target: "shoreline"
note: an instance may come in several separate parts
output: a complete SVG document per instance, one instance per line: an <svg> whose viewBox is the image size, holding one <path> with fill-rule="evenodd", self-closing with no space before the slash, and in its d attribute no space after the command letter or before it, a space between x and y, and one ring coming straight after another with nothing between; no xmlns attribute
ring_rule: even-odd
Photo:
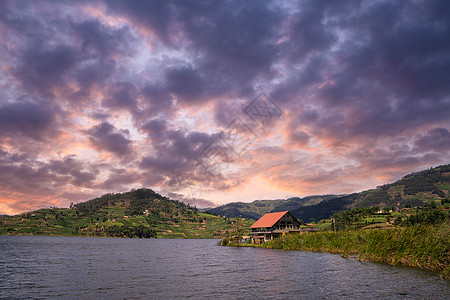
<svg viewBox="0 0 450 300"><path fill-rule="evenodd" d="M118 237L114 236L94 235L75 235L53 234L33 234L22 233L18 234L0 234L0 238L2 236L24 236L47 237L70 237L93 238L102 238L125 239L140 239L144 240L157 239L170 239L183 240L181 239L190 240L215 240L220 241L224 238L201 237L190 238L186 237L180 238L169 236L170 237L163 236L159 236L147 238L131 237Z"/></svg>
<svg viewBox="0 0 450 300"><path fill-rule="evenodd" d="M402 265L435 271L439 272L444 279L450 279L450 221L434 226L422 226L418 225L404 228L374 229L320 232L296 234L287 235L278 239L260 245L250 244L239 244L231 242L226 246L245 247L257 247L271 249L295 251L325 252L329 253L340 254L344 257L354 257L361 261L383 262L392 265Z"/></svg>

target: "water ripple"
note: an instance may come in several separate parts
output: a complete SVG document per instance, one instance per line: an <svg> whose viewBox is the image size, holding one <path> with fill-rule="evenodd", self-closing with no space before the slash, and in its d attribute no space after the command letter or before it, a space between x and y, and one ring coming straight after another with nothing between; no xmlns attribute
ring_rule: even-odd
<svg viewBox="0 0 450 300"><path fill-rule="evenodd" d="M264 249L218 247L215 240L158 240L54 237L22 237L0 236L0 298L19 298L116 299L206 299L210 298L233 299L286 299L290 298L319 299L446 299L450 292L449 282L441 279L434 273L415 269L363 262L330 254L299 252L289 252Z"/></svg>

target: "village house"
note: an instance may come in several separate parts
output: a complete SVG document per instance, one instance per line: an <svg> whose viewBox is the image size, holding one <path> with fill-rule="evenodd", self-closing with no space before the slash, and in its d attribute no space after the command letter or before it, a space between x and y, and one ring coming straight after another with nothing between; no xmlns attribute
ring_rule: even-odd
<svg viewBox="0 0 450 300"><path fill-rule="evenodd" d="M299 232L301 231L300 226L300 222L288 211L284 211L282 212L268 213L263 216L258 220L250 227L252 231L251 234L252 239L252 243L262 243L267 241L272 240L288 233Z"/></svg>

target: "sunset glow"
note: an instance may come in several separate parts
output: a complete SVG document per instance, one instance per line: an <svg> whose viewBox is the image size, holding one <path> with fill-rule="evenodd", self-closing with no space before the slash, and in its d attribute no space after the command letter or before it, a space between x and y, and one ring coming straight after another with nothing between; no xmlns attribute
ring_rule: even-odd
<svg viewBox="0 0 450 300"><path fill-rule="evenodd" d="M408 173L450 162L450 9L446 1L206 1L0 1L0 214L15 214L49 206L68 207L71 202L85 201L106 193L128 191L133 188L148 187L166 196L201 207L211 207L231 202L313 195L352 193L396 180Z"/></svg>

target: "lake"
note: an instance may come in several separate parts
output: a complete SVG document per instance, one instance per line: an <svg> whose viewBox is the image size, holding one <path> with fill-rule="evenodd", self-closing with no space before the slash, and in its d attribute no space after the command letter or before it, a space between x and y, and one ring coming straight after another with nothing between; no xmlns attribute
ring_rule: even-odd
<svg viewBox="0 0 450 300"><path fill-rule="evenodd" d="M21 298L132 299L197 299L210 298L233 299L405 299L447 299L450 294L450 282L440 278L437 273L405 267L399 267L367 262L359 262L353 258L346 258L333 254L251 248L217 247L217 240L124 239L104 238L15 236L0 236L0 298Z"/></svg>

